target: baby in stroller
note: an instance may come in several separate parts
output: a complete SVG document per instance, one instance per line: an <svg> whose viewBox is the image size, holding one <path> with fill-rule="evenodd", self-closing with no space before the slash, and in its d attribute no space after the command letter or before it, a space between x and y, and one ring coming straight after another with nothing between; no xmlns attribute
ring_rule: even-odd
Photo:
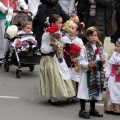
<svg viewBox="0 0 120 120"><path fill-rule="evenodd" d="M32 22L30 21L25 21L21 23L21 30L17 33L16 37L17 37L13 43L11 45L15 48L17 53L23 53L28 56L30 56L34 53L33 52L37 51L38 47L37 46L37 40L36 42L34 35L33 37L32 26Z"/></svg>

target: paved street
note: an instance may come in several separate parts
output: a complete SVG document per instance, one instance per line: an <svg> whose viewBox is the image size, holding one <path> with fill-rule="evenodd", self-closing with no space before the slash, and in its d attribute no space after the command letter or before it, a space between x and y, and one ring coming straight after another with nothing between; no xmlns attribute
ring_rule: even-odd
<svg viewBox="0 0 120 120"><path fill-rule="evenodd" d="M46 98L39 96L39 69L38 65L33 72L29 72L29 69L27 68L23 68L22 71L22 75L20 79L15 78L15 74L16 68L15 66L10 66L10 71L5 73L3 67L0 68L0 120L85 120L83 119L78 117L79 107L79 102L75 104L69 105L65 105L57 107L49 105L47 102L47 98ZM97 103L97 109L101 110L99 111L103 113L104 113L104 117L102 118L97 118L97 120L118 120L120 119L120 115L116 115L106 114L105 115L104 111L103 101ZM110 54L114 48L114 45L110 43L110 42L109 38L106 38L105 43L105 51L107 51L109 55ZM91 117L91 120L96 120L96 117ZM89 109L89 105L87 102L87 109ZM104 94L103 97L104 99Z"/></svg>

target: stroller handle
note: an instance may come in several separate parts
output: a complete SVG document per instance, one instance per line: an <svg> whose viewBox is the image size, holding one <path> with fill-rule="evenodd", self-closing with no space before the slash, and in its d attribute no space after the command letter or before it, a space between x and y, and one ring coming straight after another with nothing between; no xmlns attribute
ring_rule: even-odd
<svg viewBox="0 0 120 120"><path fill-rule="evenodd" d="M25 13L25 11L23 10L15 10L12 12L19 13ZM33 16L33 13L32 12L28 12L29 15L30 13L30 16Z"/></svg>
<svg viewBox="0 0 120 120"><path fill-rule="evenodd" d="M23 34L19 34L19 37L25 36L30 35L28 36L33 36L33 33L21 33Z"/></svg>

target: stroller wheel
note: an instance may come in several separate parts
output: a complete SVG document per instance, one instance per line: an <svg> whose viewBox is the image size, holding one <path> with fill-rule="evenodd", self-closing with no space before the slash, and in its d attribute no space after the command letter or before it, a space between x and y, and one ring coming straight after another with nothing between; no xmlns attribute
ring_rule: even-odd
<svg viewBox="0 0 120 120"><path fill-rule="evenodd" d="M5 62L4 64L4 68L5 72L9 72L9 64Z"/></svg>
<svg viewBox="0 0 120 120"><path fill-rule="evenodd" d="M32 66L29 66L30 71L32 72L34 69L34 65L30 65Z"/></svg>
<svg viewBox="0 0 120 120"><path fill-rule="evenodd" d="M20 78L22 71L18 69L16 69L16 78Z"/></svg>

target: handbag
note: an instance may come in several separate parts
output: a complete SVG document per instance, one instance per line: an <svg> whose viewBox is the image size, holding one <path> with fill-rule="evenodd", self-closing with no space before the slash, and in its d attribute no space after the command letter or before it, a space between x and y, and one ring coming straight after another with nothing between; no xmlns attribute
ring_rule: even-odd
<svg viewBox="0 0 120 120"><path fill-rule="evenodd" d="M107 37L111 37L116 31L117 29L116 16L116 10L114 10L112 14L112 15L111 19L106 20L105 23L105 34Z"/></svg>

